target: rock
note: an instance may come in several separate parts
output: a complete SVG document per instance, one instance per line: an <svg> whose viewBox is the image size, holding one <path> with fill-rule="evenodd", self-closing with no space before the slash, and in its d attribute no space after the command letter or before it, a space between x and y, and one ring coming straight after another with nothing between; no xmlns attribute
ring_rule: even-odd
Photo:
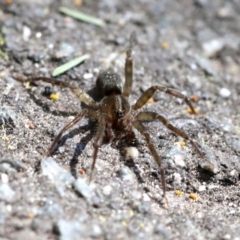
<svg viewBox="0 0 240 240"><path fill-rule="evenodd" d="M56 231L59 233L60 237L59 239L62 240L76 240L83 239L83 237L81 234L83 231L84 233L85 226L77 221L69 221L62 219L60 219L57 223L55 227Z"/></svg>
<svg viewBox="0 0 240 240"><path fill-rule="evenodd" d="M206 56L209 57L213 57L222 50L225 44L223 40L221 39L214 39L203 43L202 46L203 49Z"/></svg>
<svg viewBox="0 0 240 240"><path fill-rule="evenodd" d="M15 191L12 190L10 186L6 183L0 183L0 200L2 200L8 202L12 202L15 198Z"/></svg>
<svg viewBox="0 0 240 240"><path fill-rule="evenodd" d="M209 60L205 58L200 56L196 56L196 61L198 66L204 70L204 72L208 74L209 75L211 75L216 76L217 74L212 64Z"/></svg>
<svg viewBox="0 0 240 240"><path fill-rule="evenodd" d="M166 151L165 157L166 159L173 160L175 165L176 166L181 168L185 167L185 164L186 166L184 159L185 161L185 152L183 148L178 144L176 144L172 146L168 151L167 153Z"/></svg>
<svg viewBox="0 0 240 240"><path fill-rule="evenodd" d="M124 166L118 171L118 175L124 182L128 182L128 184L133 184L134 180L135 182L135 177L133 172L128 167Z"/></svg>
<svg viewBox="0 0 240 240"><path fill-rule="evenodd" d="M239 152L240 152L240 137L238 136L234 136L232 137L228 137L226 140L226 142L234 151Z"/></svg>
<svg viewBox="0 0 240 240"><path fill-rule="evenodd" d="M228 98L231 94L231 91L229 89L225 88L221 88L219 91L220 96L224 98Z"/></svg>
<svg viewBox="0 0 240 240"><path fill-rule="evenodd" d="M0 126L10 121L13 121L11 122L15 123L16 117L16 113L12 110L5 106L0 105Z"/></svg>
<svg viewBox="0 0 240 240"><path fill-rule="evenodd" d="M125 159L128 160L134 160L138 159L139 155L139 152L137 148L135 147L126 147L125 150Z"/></svg>
<svg viewBox="0 0 240 240"><path fill-rule="evenodd" d="M65 185L71 185L74 180L73 176L66 170L59 165L50 157L45 157L47 158L43 158L41 162L41 168L43 175L45 175L49 177L49 179L56 181L54 182L59 182L64 184Z"/></svg>
<svg viewBox="0 0 240 240"><path fill-rule="evenodd" d="M216 158L213 152L210 148L205 145L202 145L202 149L203 148L206 155L206 157L209 162L205 161L202 159L199 163L201 168L202 168L215 174L219 172L219 171Z"/></svg>
<svg viewBox="0 0 240 240"><path fill-rule="evenodd" d="M95 187L95 185L93 183L89 184L87 183L86 179L82 178L78 178L73 184L73 186L76 192L81 196L88 200L92 200L91 199L93 196L94 191Z"/></svg>

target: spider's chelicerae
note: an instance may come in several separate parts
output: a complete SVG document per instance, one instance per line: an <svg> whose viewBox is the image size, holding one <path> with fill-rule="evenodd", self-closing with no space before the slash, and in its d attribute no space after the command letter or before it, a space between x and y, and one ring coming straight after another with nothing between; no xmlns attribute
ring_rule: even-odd
<svg viewBox="0 0 240 240"><path fill-rule="evenodd" d="M65 82L59 81L55 79L43 77L24 79L20 77L15 77L16 80L23 82L31 82L42 81L70 89L73 93L78 98L88 106L88 108L83 109L76 117L63 128L57 136L48 150L44 155L44 157L51 154L64 133L65 132L76 124L84 117L96 120L98 124L98 128L93 146L93 160L89 180L91 182L99 148L102 144L104 138L111 139L114 137L116 131L121 132L129 139L135 139L134 129L138 130L145 139L149 149L160 170L161 179L163 190L163 195L166 200L166 192L164 170L161 164L161 159L156 149L151 140L150 135L142 122L145 121L158 120L169 129L179 136L190 142L190 143L203 160L209 162L196 144L185 132L174 126L163 116L155 112L145 111L139 112L138 110L142 108L157 90L161 91L176 97L183 99L190 108L193 113L196 113L190 101L186 96L175 90L159 85L153 86L146 90L132 106L128 100L132 87L133 71L132 48L135 41L135 34L133 33L130 38L130 43L126 52L125 71L125 80L124 85L118 74L109 69L101 73L98 77L96 83L97 88L104 98L99 102L95 102L86 92L79 88L71 85Z"/></svg>

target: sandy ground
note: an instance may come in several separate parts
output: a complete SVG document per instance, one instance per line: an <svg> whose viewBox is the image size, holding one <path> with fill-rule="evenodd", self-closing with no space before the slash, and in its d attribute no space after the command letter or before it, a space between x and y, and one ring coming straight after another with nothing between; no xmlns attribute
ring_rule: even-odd
<svg viewBox="0 0 240 240"><path fill-rule="evenodd" d="M18 0L10 4L2 0L0 4L1 36L0 47L1 51L0 66L0 118L1 122L0 137L0 239L62 239L66 240L87 239L240 239L240 193L239 189L240 175L240 122L239 118L240 102L239 98L240 90L240 4L238 0L227 1L193 0L176 1L172 0L111 1L107 0L93 1L84 1L81 7L77 6L77 1L60 1L48 0L36 1ZM62 127L72 120L83 106L68 89L54 86L52 90L60 95L59 100L54 101L44 96L44 87L52 85L41 82L29 89L13 79L15 74L25 77L36 76L50 77L56 67L82 54L90 54L90 59L59 77L59 80L70 82L93 94L96 78L100 71L110 66L124 78L125 53L132 31L136 32L137 42L133 49L134 69L134 82L130 102L134 103L149 86L161 84L175 89L197 101L192 103L200 112L196 115L192 115L187 112L187 106L183 101L163 93L156 93L153 98L153 103L146 104L145 109L157 112L169 119L171 123L183 130L198 143L207 158L214 163L216 174L201 168L203 161L188 142L182 148L179 144L182 139L157 122L145 123L159 154L162 158L166 176L166 186L169 209L165 209L159 172L143 138L137 133L139 157L133 161L126 161L124 151L128 144L121 139L116 139L111 143L103 145L99 151L93 183L89 186L86 181L91 169L94 136L96 131L96 125L86 119L82 120L63 136L57 149L50 158L44 159L39 173L34 171L34 166L48 148ZM66 6L100 18L107 23L104 28L81 22L59 13L59 6ZM178 196L176 190L180 191Z"/></svg>

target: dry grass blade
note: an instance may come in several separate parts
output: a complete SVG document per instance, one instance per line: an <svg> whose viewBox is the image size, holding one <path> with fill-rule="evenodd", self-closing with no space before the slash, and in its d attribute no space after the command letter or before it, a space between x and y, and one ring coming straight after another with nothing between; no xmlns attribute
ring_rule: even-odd
<svg viewBox="0 0 240 240"><path fill-rule="evenodd" d="M64 7L60 7L59 10L60 12L69 16L85 22L96 25L102 27L106 26L105 25L105 22L102 20L98 18L96 18L86 14L79 11L74 10Z"/></svg>
<svg viewBox="0 0 240 240"><path fill-rule="evenodd" d="M89 54L86 54L82 56L74 59L58 67L53 71L52 76L55 77L65 72L81 63L87 59L91 58Z"/></svg>

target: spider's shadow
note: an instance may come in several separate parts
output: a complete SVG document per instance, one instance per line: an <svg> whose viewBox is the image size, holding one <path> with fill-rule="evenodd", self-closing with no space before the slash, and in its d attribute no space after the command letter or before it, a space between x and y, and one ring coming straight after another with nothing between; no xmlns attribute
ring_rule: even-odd
<svg viewBox="0 0 240 240"><path fill-rule="evenodd" d="M71 112L71 113L63 111L59 111L55 110L51 111L47 103L43 103L40 99L36 98L35 94L32 93L31 90L28 89L27 91L30 97L30 99L34 101L34 103L42 108L44 112L53 114L55 116L61 116L68 117L72 115L76 116L79 112ZM43 92L42 95L44 95Z"/></svg>
<svg viewBox="0 0 240 240"><path fill-rule="evenodd" d="M88 132L86 136L81 138L80 142L78 143L77 144L76 148L75 148L73 156L70 162L70 171L74 178L77 178L77 175L76 166L78 162L78 158L82 153L86 147L86 146L91 140L94 136L95 132L96 122L94 122L90 120L86 125L76 128L72 130L63 136L62 137L54 150L51 154L54 154L60 146L64 145L67 140L74 137L75 135L79 134L83 134L87 132Z"/></svg>

